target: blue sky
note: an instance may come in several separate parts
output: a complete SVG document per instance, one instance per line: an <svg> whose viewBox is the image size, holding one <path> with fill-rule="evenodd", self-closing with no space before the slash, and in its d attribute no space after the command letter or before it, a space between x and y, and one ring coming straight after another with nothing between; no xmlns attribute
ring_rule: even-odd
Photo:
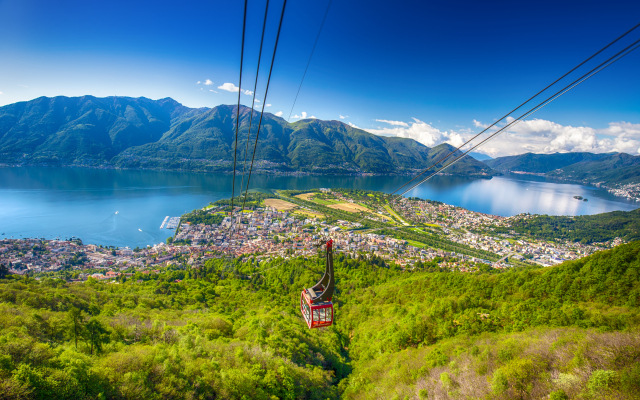
<svg viewBox="0 0 640 400"><path fill-rule="evenodd" d="M377 134L410 137L430 146L445 141L456 144L498 118L626 30L640 22L640 1L442 2L333 1L329 15L293 114L341 120ZM226 83L237 85L243 1L176 2L172 1L136 2L115 0L111 2L0 0L0 105L46 96L67 95L171 97L191 108L235 103L238 94L218 88ZM588 81L482 149L493 156L526 152L587 151L625 151L637 155L640 143L640 49ZM288 116L328 1L289 0L267 102L267 111ZM252 90L265 0L250 0L243 89ZM271 0L262 70L257 92L262 99L282 1ZM640 38L640 27L620 47ZM250 105L251 97L243 94L242 103Z"/></svg>

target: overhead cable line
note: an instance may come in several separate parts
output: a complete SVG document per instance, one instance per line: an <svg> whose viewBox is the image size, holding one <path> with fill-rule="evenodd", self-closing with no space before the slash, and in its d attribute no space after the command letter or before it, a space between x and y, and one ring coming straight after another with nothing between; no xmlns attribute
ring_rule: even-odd
<svg viewBox="0 0 640 400"><path fill-rule="evenodd" d="M462 158L470 152L493 138L500 133L518 123L523 119L539 110L585 81L614 63L630 53L640 47L640 38L625 48L577 79L514 120L465 152L457 157L450 163L438 169L424 179L402 192L399 196L402 196L416 187L430 179Z"/></svg>
<svg viewBox="0 0 640 400"><path fill-rule="evenodd" d="M252 172L258 140L261 127L261 123L264 113L264 109L268 93L269 85L277 50L280 35L284 16L287 2L287 0L284 0L281 14L276 38L270 68L261 111L258 128L255 141L252 157L251 163L247 180L247 183L242 206L242 211L244 211L251 176Z"/></svg>
<svg viewBox="0 0 640 400"><path fill-rule="evenodd" d="M252 124L257 86L263 45L265 30L267 19L269 4L269 0L267 0L266 3L264 19L263 23L259 53L257 64L256 76L254 85L253 98L252 102L249 128L249 132L247 136L247 140L246 144L241 185L241 195L244 185L244 178L246 169L248 150L249 152L249 144L251 136Z"/></svg>
<svg viewBox="0 0 640 400"><path fill-rule="evenodd" d="M233 220L233 202L235 191L236 160L238 136L239 122L240 98L242 91L242 78L243 62L244 48L246 25L247 8L247 4L248 0L245 0L244 4L243 21L243 25L241 47L240 70L239 82L238 91L238 102L236 116L236 129L235 136L234 157L233 174L232 185L231 208L231 215Z"/></svg>
<svg viewBox="0 0 640 400"><path fill-rule="evenodd" d="M293 103L287 122L289 122L290 119L303 83L308 69L312 58L315 51L316 46L320 37L322 30L328 14L331 4L333 0L329 0L324 16L317 35L307 64L301 81Z"/></svg>
<svg viewBox="0 0 640 400"><path fill-rule="evenodd" d="M448 158L457 151L507 117L519 109L546 90L589 61L618 41L640 26L640 23L639 23L605 46L579 64L570 70L540 91L493 123L464 143L444 156L427 168L390 194L396 193L401 189L424 174L432 168L436 166Z"/></svg>

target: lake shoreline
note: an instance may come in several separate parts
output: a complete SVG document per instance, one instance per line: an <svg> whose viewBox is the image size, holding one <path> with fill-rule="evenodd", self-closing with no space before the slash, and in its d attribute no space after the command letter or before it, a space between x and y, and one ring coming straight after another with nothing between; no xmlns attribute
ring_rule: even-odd
<svg viewBox="0 0 640 400"><path fill-rule="evenodd" d="M140 168L126 168L109 165L100 165L96 166L90 165L65 164L61 165L37 164L18 164L0 163L0 168L81 168L101 170L136 171L182 172L191 173L200 173L204 174L211 173L233 175L233 170L209 170L187 169ZM254 170L251 175L298 176L302 177L313 176L345 176L360 177L383 176L412 176L421 173L424 169L416 169L418 170L389 173L355 172L351 173L339 172L332 173L326 172L292 171L268 170ZM496 170L497 174L453 174L442 172L437 174L440 176L453 176L468 177L476 179L490 179L494 177L504 175Z"/></svg>
<svg viewBox="0 0 640 400"><path fill-rule="evenodd" d="M16 167L0 169L0 219L7 237L81 237L86 243L138 246L163 242L173 232L159 228L166 217L176 217L231 195L232 174L197 173L186 171L129 170L72 167ZM476 212L507 217L523 213L557 215L589 215L618 210L629 211L638 208L638 204L614 196L601 189L569 184L550 183L541 177L506 175L487 180L456 176L437 176L409 192L406 196L438 201ZM250 188L305 190L315 188L339 188L376 191L391 193L409 180L404 176L275 176L267 174L252 175ZM235 187L237 196L242 179L238 174ZM576 201L574 195L590 198L588 202Z"/></svg>

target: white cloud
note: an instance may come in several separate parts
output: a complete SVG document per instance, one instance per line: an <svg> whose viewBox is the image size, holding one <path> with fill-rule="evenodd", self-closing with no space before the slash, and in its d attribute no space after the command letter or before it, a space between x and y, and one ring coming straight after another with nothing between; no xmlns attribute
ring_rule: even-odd
<svg viewBox="0 0 640 400"><path fill-rule="evenodd" d="M218 93L220 93L214 90L210 89L209 91L211 92Z"/></svg>
<svg viewBox="0 0 640 400"><path fill-rule="evenodd" d="M294 117L292 118L301 119L306 119L307 117L307 113L303 111L302 113L301 111L301 115L294 115Z"/></svg>
<svg viewBox="0 0 640 400"><path fill-rule="evenodd" d="M283 115L283 112L281 111L279 111L274 114L279 117Z"/></svg>
<svg viewBox="0 0 640 400"><path fill-rule="evenodd" d="M314 119L318 119L316 117L312 115L313 116L311 116L308 118Z"/></svg>
<svg viewBox="0 0 640 400"><path fill-rule="evenodd" d="M348 122L348 125L352 127L357 129L361 129L361 128L350 122Z"/></svg>
<svg viewBox="0 0 640 400"><path fill-rule="evenodd" d="M240 89L232 83L224 83L224 84L218 87L218 89L221 89L229 92L233 92L237 93ZM246 90L242 90L242 93L246 95L252 95L254 91Z"/></svg>
<svg viewBox="0 0 640 400"><path fill-rule="evenodd" d="M273 105L268 103L264 105L266 106L264 107L270 107Z"/></svg>
<svg viewBox="0 0 640 400"><path fill-rule="evenodd" d="M395 126L390 128L364 129L367 131L376 135L404 137L413 139L429 147L432 147L442 143L447 142L456 146L464 142L464 134L444 131L439 130L431 125L416 118L413 118L414 122L410 125L406 123L398 121L376 120L376 121L388 123Z"/></svg>
<svg viewBox="0 0 640 400"><path fill-rule="evenodd" d="M339 118L342 119L348 118L348 116L339 115Z"/></svg>
<svg viewBox="0 0 640 400"><path fill-rule="evenodd" d="M636 139L640 139L640 124L634 124L622 121L623 122L615 122L609 123L609 128L604 129L598 132L607 135L632 138Z"/></svg>
<svg viewBox="0 0 640 400"><path fill-rule="evenodd" d="M519 122L497 136L493 139L477 149L477 151L494 157L521 154L527 152L539 153L574 152L583 152L600 153L611 152L640 153L640 124L634 124L626 122L611 122L608 128L599 129L583 126L565 126L551 121L540 119L533 119ZM506 121L510 122L515 119L508 117Z"/></svg>
<svg viewBox="0 0 640 400"><path fill-rule="evenodd" d="M0 95L4 94L2 93L4 92L0 92Z"/></svg>
<svg viewBox="0 0 640 400"><path fill-rule="evenodd" d="M201 84L201 81L197 81L196 85L197 84Z"/></svg>
<svg viewBox="0 0 640 400"><path fill-rule="evenodd" d="M255 99L255 102L260 103L258 102L262 102L258 99Z"/></svg>
<svg viewBox="0 0 640 400"><path fill-rule="evenodd" d="M484 124L479 121L478 121L474 119L473 122L473 123L475 127L486 128L490 125L487 124Z"/></svg>
<svg viewBox="0 0 640 400"><path fill-rule="evenodd" d="M409 125L405 122L400 121L384 120L381 119L377 119L374 121L386 123L395 126L401 126L408 127Z"/></svg>
<svg viewBox="0 0 640 400"><path fill-rule="evenodd" d="M210 79L206 79L204 83L204 85L213 85L214 81L213 83Z"/></svg>

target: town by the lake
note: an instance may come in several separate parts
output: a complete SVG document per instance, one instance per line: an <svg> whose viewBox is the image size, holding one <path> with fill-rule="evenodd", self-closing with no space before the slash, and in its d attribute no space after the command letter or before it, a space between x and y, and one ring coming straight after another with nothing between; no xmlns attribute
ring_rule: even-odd
<svg viewBox="0 0 640 400"><path fill-rule="evenodd" d="M165 242L142 248L104 246L86 243L77 238L48 240L38 238L4 239L0 241L0 263L7 265L12 273L37 277L56 276L75 281L91 278L118 282L116 278L158 272L163 268L198 268L211 258L234 258L251 256L260 264L301 256L311 256L318 253L318 244L329 238L333 239L336 252L355 257L378 257L408 271L428 264L451 270L471 272L484 268L516 268L528 265L551 266L567 260L574 260L623 243L619 238L606 242L586 244L564 240L538 239L515 231L510 227L534 216L527 214L504 217L485 214L446 204L422 199L393 197L383 193L322 188L301 193L280 191L272 195L258 196L250 207L243 208L235 204L232 215L228 200L222 200L180 217L165 217L159 229L174 229L176 233Z"/></svg>

